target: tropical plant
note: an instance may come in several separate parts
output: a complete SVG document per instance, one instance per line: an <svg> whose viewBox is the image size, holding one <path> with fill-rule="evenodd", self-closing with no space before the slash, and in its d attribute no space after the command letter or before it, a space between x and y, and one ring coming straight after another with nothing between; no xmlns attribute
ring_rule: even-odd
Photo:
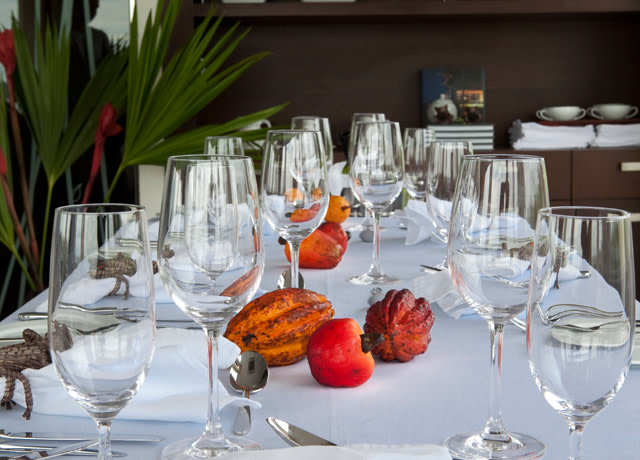
<svg viewBox="0 0 640 460"><path fill-rule="evenodd" d="M209 104L253 65L269 53L259 53L230 64L226 64L249 30L240 31L238 23L221 33L221 17L217 17L213 9L179 50L169 56L169 42L182 0L169 0L165 7L148 16L141 37L138 32L139 13L135 12L130 27L130 45L117 44L99 65L71 112L68 105L69 35L65 28L47 24L43 35L36 26L33 55L20 23L13 18L12 30L0 32L0 59L11 82L9 86L9 106L7 111L4 93L0 92L0 194L0 241L16 259L31 289L36 292L45 288L44 269L48 257L46 239L54 184L95 143L93 161L83 200L88 196L95 177L105 137L117 131L114 114L126 114L123 155L104 200L109 200L122 173L130 166L146 164L164 165L169 155L201 153L205 136L234 134L251 141L264 137L265 130L238 132L241 128L277 113L284 105L268 108L221 124L204 126L185 131L179 128ZM40 246L32 226L18 221L33 222L29 204L33 199L33 183L27 185L17 113L19 109L28 129L34 150L46 178L47 194ZM12 167L18 167L23 208L18 211L13 200L14 189ZM9 136L8 121L11 121L13 136ZM14 99L13 70L16 70ZM13 116L7 120L7 112Z"/></svg>

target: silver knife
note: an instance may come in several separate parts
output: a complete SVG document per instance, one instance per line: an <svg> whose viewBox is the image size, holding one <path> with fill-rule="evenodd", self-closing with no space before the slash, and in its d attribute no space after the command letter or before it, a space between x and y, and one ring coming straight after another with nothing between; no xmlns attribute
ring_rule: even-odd
<svg viewBox="0 0 640 460"><path fill-rule="evenodd" d="M36 452L34 451L39 451L55 449L57 447L51 446L18 445L16 444L0 443L0 452L4 454L16 454L14 455ZM86 448L80 450L74 451L74 455L79 456L91 456L96 457L98 454L98 450L94 448ZM116 451L112 451L112 455L114 458L127 457L126 453Z"/></svg>
<svg viewBox="0 0 640 460"><path fill-rule="evenodd" d="M22 321L36 320L41 319L48 319L48 312L24 312L18 314L18 319ZM156 319L156 324L162 325L167 324L174 324L178 325L189 324L197 324L194 320L188 319Z"/></svg>
<svg viewBox="0 0 640 460"><path fill-rule="evenodd" d="M53 432L22 432L10 433L0 430L0 439L7 440L26 440L49 441L96 441L95 435L87 434L55 433ZM155 442L162 441L166 438L160 436L139 434L114 434L111 435L111 441L144 442Z"/></svg>
<svg viewBox="0 0 640 460"><path fill-rule="evenodd" d="M0 456L0 460L36 460L38 459L55 457L65 455L78 450L97 445L99 441L91 440L60 447L55 449L47 450L43 450L16 456Z"/></svg>
<svg viewBox="0 0 640 460"><path fill-rule="evenodd" d="M267 422L277 434L283 438L287 443L293 446L336 446L336 444L318 436L292 424L273 417L267 417Z"/></svg>

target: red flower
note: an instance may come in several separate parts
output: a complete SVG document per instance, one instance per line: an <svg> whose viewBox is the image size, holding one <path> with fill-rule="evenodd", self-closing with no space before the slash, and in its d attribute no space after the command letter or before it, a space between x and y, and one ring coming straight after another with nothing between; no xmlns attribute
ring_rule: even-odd
<svg viewBox="0 0 640 460"><path fill-rule="evenodd" d="M6 74L9 78L12 77L16 67L16 55L12 29L6 29L0 32L0 62L4 66Z"/></svg>
<svg viewBox="0 0 640 460"><path fill-rule="evenodd" d="M107 137L115 135L122 131L122 127L116 123L117 117L115 109L111 103L107 103L101 111L95 136L95 143L93 156L89 179L85 191L81 204L87 204L94 182L99 170L105 141Z"/></svg>
<svg viewBox="0 0 640 460"><path fill-rule="evenodd" d="M2 148L0 146L0 175L5 178L7 177L7 166L5 156Z"/></svg>

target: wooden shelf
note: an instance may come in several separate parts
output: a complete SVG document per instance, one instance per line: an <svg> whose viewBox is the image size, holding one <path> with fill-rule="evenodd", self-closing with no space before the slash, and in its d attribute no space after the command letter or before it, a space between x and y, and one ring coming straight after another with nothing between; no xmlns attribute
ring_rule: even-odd
<svg viewBox="0 0 640 460"><path fill-rule="evenodd" d="M194 17L204 17L212 7L217 7L219 12L230 18L264 22L296 21L311 22L401 22L457 20L483 20L552 18L609 17L617 15L640 14L640 0L449 0L445 1L431 0L359 0L355 2L337 3L308 3L297 0L291 1L268 1L264 3L244 4L235 4L221 3L216 0L212 3L192 5Z"/></svg>

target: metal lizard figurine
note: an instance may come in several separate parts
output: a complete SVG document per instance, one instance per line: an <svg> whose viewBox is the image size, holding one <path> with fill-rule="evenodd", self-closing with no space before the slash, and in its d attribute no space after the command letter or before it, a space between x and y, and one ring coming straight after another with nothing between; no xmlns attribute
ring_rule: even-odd
<svg viewBox="0 0 640 460"><path fill-rule="evenodd" d="M25 329L23 332L24 343L21 343L0 349L0 377L4 376L6 380L5 390L0 405L8 410L15 404L12 400L15 388L15 380L19 380L23 385L25 397L26 409L22 416L28 420L30 417L33 407L33 398L29 381L21 372L28 368L39 369L51 364L47 334L43 337L31 329Z"/></svg>
<svg viewBox="0 0 640 460"><path fill-rule="evenodd" d="M109 295L116 295L120 289L122 281L125 285L124 299L127 300L129 296L129 282L124 275L133 276L137 270L137 265L134 259L120 252L119 252L115 258L105 259L99 259L96 268L89 274L96 279L102 279L114 277L116 278L115 286Z"/></svg>

